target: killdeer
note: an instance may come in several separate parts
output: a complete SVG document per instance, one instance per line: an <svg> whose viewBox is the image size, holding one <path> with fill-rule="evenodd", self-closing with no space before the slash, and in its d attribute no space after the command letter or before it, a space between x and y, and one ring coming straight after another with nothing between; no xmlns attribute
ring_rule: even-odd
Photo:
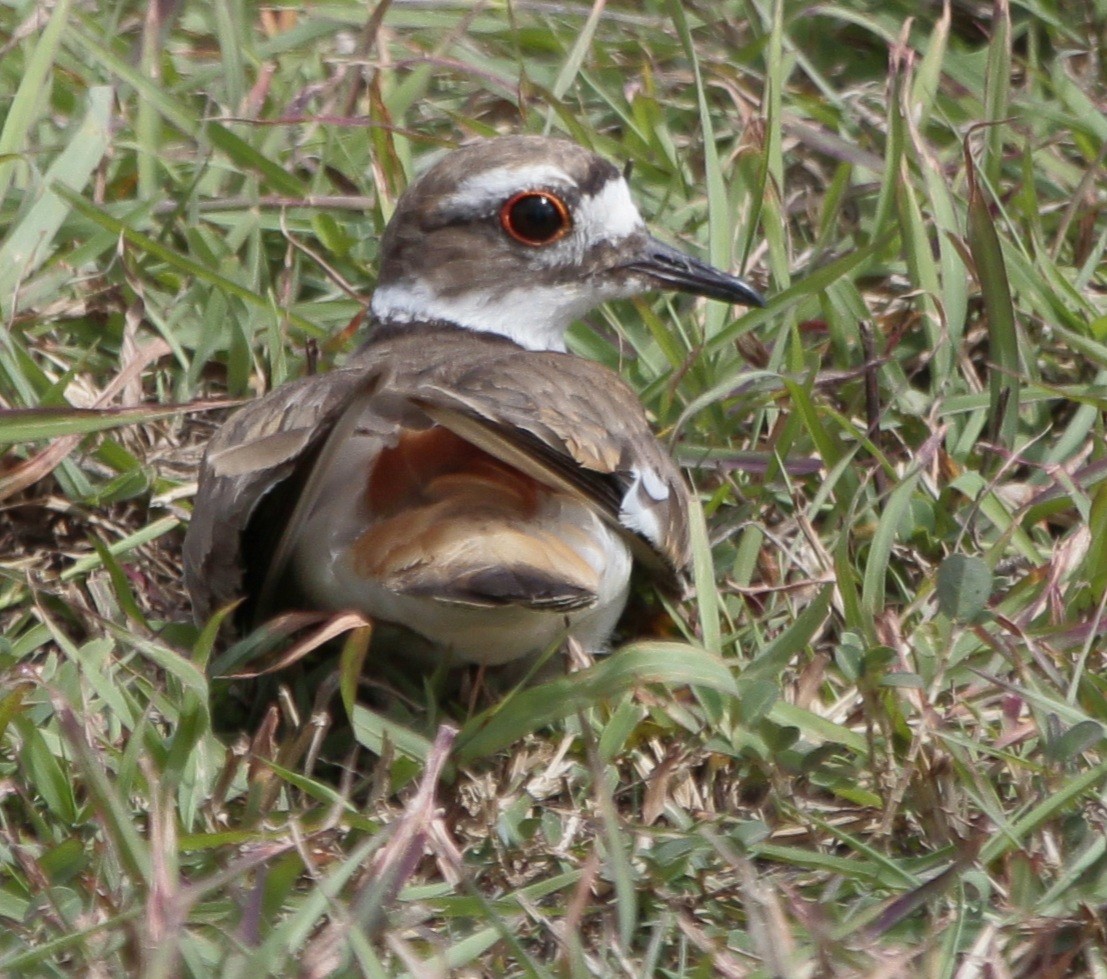
<svg viewBox="0 0 1107 979"><path fill-rule="evenodd" d="M604 301L663 288L734 303L763 304L751 286L651 237L618 168L574 143L523 135L484 140L449 153L408 187L384 233L369 343L341 369L291 382L242 409L219 430L206 451L184 554L185 579L198 619L244 595L241 612L253 624L282 609L358 610L400 637L395 654L444 657L455 663L502 664L540 652L571 636L590 652L604 647L624 606L634 563L674 584L689 563L689 493L681 472L655 438L636 394L609 369L564 351L570 322Z"/></svg>

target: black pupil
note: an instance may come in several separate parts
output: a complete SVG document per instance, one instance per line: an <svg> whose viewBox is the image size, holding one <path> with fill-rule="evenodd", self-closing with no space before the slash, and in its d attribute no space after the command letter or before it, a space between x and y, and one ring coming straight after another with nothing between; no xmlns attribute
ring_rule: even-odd
<svg viewBox="0 0 1107 979"><path fill-rule="evenodd" d="M510 227L517 235L527 241L534 242L545 242L555 237L563 229L564 221L562 213L549 196L539 194L533 194L521 198L512 205L510 212Z"/></svg>

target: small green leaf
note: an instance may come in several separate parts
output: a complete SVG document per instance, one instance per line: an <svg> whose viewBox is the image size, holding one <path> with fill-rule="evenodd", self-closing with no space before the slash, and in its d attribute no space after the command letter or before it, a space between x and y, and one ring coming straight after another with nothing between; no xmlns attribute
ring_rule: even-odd
<svg viewBox="0 0 1107 979"><path fill-rule="evenodd" d="M960 554L954 554L945 559L939 567L937 577L937 594L940 611L952 620L964 622L970 621L982 612L993 590L993 574L984 560L978 557Z"/></svg>
<svg viewBox="0 0 1107 979"><path fill-rule="evenodd" d="M772 708L780 696L780 688L778 684L770 680L764 679L756 679L749 683L739 682L740 691L739 704L741 721L747 726L752 726L762 719Z"/></svg>
<svg viewBox="0 0 1107 979"><path fill-rule="evenodd" d="M1045 753L1050 759L1059 762L1071 761L1077 756L1103 740L1105 733L1104 725L1095 720L1084 720L1069 728L1057 738L1047 741L1044 747Z"/></svg>

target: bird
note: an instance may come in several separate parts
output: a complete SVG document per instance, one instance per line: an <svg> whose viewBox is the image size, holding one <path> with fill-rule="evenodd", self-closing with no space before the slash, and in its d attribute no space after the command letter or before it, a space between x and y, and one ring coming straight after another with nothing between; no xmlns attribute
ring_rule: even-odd
<svg viewBox="0 0 1107 979"><path fill-rule="evenodd" d="M236 411L213 436L204 455L183 552L183 577L199 622L237 600L239 625L256 626L282 610L357 611L375 623L374 642L387 643L387 655L418 664L491 667L528 661L573 639L587 652L604 652L627 600L632 571L641 567L664 588L679 589L690 562L690 491L683 473L654 434L638 396L617 372L566 350L566 331L575 320L602 303L658 290L679 291L734 304L761 306L765 301L749 283L670 246L649 233L621 169L585 147L558 137L514 135L480 139L445 153L403 192L380 241L378 280L370 302L368 340L341 368L291 381Z"/></svg>

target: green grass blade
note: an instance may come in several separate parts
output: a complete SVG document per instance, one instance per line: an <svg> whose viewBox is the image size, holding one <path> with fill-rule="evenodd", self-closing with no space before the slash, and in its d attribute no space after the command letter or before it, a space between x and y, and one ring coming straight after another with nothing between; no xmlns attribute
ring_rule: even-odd
<svg viewBox="0 0 1107 979"><path fill-rule="evenodd" d="M25 151L28 135L37 117L46 107L46 97L49 92L48 78L53 68L67 23L72 0L60 0L53 7L49 20L25 65L18 87L8 107L0 134L0 204L4 201L13 180L16 167L20 165L19 155Z"/></svg>
<svg viewBox="0 0 1107 979"><path fill-rule="evenodd" d="M990 361L993 366L989 373L990 415L995 440L1010 451L1015 448L1018 429L1021 394L1019 337L1003 251L982 185L976 176L973 162L966 148L965 163L970 179L970 192L968 208L968 240L982 292L987 316Z"/></svg>

